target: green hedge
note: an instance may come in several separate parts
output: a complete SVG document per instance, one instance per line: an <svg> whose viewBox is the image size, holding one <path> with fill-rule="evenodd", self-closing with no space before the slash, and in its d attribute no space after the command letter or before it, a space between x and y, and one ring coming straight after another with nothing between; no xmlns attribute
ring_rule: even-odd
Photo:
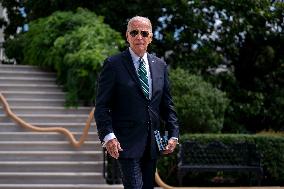
<svg viewBox="0 0 284 189"><path fill-rule="evenodd" d="M227 144L229 143L242 142L246 141L248 142L255 143L258 151L262 154L261 163L263 167L264 173L262 181L262 185L273 185L275 186L284 185L284 137L280 135L263 134L253 135L226 134L187 134L181 136L180 141L181 142L188 140L193 140L197 141L201 143L207 143L213 141L220 141ZM164 181L170 185L178 186L177 177L177 150L173 155L167 156L161 158L158 163L158 168L160 175ZM194 178L196 182L196 180L200 179L204 179L204 176L213 176L211 175L202 174ZM211 184L214 185L214 183ZM238 183L237 182L236 187Z"/></svg>
<svg viewBox="0 0 284 189"><path fill-rule="evenodd" d="M105 58L118 52L121 47L125 45L125 42L120 34L114 30L108 25L104 24L103 17L98 16L94 13L79 7L76 12L54 12L51 16L33 21L29 24L30 28L28 32L16 36L16 38L8 40L5 44L6 51L8 58L15 58L19 64L28 64L37 65L45 69L56 71L58 84L63 85L67 93L66 97L67 101L66 105L77 105L80 100L91 104L95 99L96 80Z"/></svg>
<svg viewBox="0 0 284 189"><path fill-rule="evenodd" d="M186 71L180 68L175 69L171 69L170 72L171 88L174 101L177 112L181 125L181 133L220 133L223 126L224 118L225 111L229 103L229 99L227 98L225 93L215 88L209 83L204 80L199 76L190 74Z"/></svg>

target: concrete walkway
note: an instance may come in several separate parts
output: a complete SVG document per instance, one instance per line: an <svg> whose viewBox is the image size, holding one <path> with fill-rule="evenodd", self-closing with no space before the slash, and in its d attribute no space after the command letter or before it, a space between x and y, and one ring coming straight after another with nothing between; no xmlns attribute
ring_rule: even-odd
<svg viewBox="0 0 284 189"><path fill-rule="evenodd" d="M173 187L173 189L284 189L284 186L261 186L259 187ZM155 187L155 189L162 189L164 188L159 187Z"/></svg>

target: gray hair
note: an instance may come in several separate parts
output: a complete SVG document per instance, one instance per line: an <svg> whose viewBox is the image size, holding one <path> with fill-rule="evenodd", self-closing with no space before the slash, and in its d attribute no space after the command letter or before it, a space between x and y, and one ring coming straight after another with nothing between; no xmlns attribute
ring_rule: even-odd
<svg viewBox="0 0 284 189"><path fill-rule="evenodd" d="M152 34L152 25L150 20L146 17L138 16L134 16L136 17L132 17L128 22L127 29L127 31L129 31L131 26L132 22L137 21L148 23L146 24L148 25L151 32Z"/></svg>

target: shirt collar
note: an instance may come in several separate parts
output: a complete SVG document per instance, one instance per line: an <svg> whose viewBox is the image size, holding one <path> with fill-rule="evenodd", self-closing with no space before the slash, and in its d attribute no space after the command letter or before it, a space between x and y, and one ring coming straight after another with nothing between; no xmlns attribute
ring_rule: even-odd
<svg viewBox="0 0 284 189"><path fill-rule="evenodd" d="M140 57L135 54L129 46L129 51L131 55L133 62L135 63L139 61ZM144 61L147 61L147 53L144 53L143 57L142 57Z"/></svg>

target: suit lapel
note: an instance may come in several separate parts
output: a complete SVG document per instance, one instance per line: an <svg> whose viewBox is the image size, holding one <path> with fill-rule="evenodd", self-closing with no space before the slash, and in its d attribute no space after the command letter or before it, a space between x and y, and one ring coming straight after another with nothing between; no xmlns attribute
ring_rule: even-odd
<svg viewBox="0 0 284 189"><path fill-rule="evenodd" d="M148 54L148 61L151 74L152 84L152 97L151 99L153 99L153 97L154 97L157 86L157 76L159 75L159 71L158 73L159 68L157 66L159 65L155 63L155 59L151 56L153 55Z"/></svg>
<svg viewBox="0 0 284 189"><path fill-rule="evenodd" d="M125 50L127 51L124 51L123 56L123 60L124 58L123 64L126 68L129 74L136 83L137 84L140 86L140 82L135 69L131 56L129 50Z"/></svg>
<svg viewBox="0 0 284 189"><path fill-rule="evenodd" d="M123 60L124 58L123 64L126 68L128 72L131 77L135 82L137 86L140 90L141 93L144 98L146 98L143 92L142 86L141 85L135 68L133 62L131 55L129 51L130 50L126 50L125 52L124 50L123 56Z"/></svg>

